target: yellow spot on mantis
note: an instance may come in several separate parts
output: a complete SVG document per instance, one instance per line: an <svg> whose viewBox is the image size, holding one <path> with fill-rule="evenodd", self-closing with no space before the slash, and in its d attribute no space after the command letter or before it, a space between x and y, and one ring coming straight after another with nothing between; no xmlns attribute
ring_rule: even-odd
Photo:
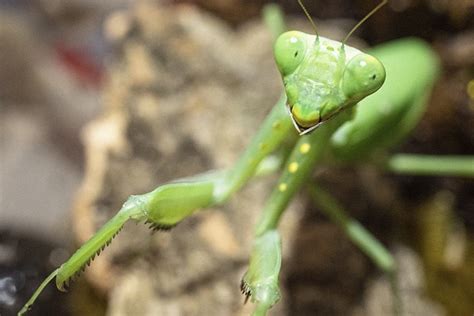
<svg viewBox="0 0 474 316"><path fill-rule="evenodd" d="M474 100L474 79L472 80L470 80L467 85L466 89L470 99L473 100Z"/></svg>
<svg viewBox="0 0 474 316"><path fill-rule="evenodd" d="M470 100L469 104L471 112L472 111L474 111L474 79L473 79L469 81L466 88L467 92L468 95Z"/></svg>
<svg viewBox="0 0 474 316"><path fill-rule="evenodd" d="M260 150L262 150L266 149L267 145L264 143L260 143L259 146Z"/></svg>
<svg viewBox="0 0 474 316"><path fill-rule="evenodd" d="M277 121L273 123L272 126L273 129L279 129L281 124L279 123L281 122Z"/></svg>
<svg viewBox="0 0 474 316"><path fill-rule="evenodd" d="M305 143L301 145L299 149L300 151L300 153L304 154L308 153L311 147L312 146L308 143Z"/></svg>
<svg viewBox="0 0 474 316"><path fill-rule="evenodd" d="M282 192L286 191L287 187L287 184L285 183L281 183L279 186L279 191Z"/></svg>
<svg viewBox="0 0 474 316"><path fill-rule="evenodd" d="M299 166L297 162L293 162L289 164L288 169L290 173L294 173L298 170Z"/></svg>

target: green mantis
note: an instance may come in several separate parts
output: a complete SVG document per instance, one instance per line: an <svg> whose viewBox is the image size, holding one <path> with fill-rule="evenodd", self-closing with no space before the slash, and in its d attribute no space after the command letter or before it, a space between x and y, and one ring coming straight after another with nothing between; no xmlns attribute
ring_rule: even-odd
<svg viewBox="0 0 474 316"><path fill-rule="evenodd" d="M436 58L426 45L413 39L397 43L373 51L382 63L374 58L344 44L313 35L292 32L283 34L275 45L275 54L283 79L286 83L286 93L272 111L259 132L234 168L196 176L164 185L149 193L130 197L116 216L111 219L101 230L45 281L26 306L30 306L43 287L55 277L58 288L64 289L75 275L93 259L111 240L128 220L147 221L153 229L169 229L201 208L222 204L254 175L267 157L286 140L295 136L294 124L303 136L299 137L282 170L282 175L267 203L255 234L256 238L248 270L243 280L243 290L257 306L255 314L264 314L278 299L278 276L281 264L280 241L277 230L279 219L292 197L307 181L312 169L327 160L350 161L364 156L368 157L375 150L392 145L410 129L404 122L416 122L416 118L422 111L422 102L437 72ZM426 62L413 77L414 85L393 86L401 76L395 73L400 67L400 72L409 72L410 65L400 65L400 60L410 60L414 56ZM381 86L384 78L382 64L387 70L387 91L380 95L381 102L364 98ZM393 269L393 263L388 255L385 265L387 270ZM386 100L391 100L392 106L385 105L382 111L374 111L382 104L386 104ZM296 56L291 44L301 47ZM357 115L351 120L354 110Z"/></svg>

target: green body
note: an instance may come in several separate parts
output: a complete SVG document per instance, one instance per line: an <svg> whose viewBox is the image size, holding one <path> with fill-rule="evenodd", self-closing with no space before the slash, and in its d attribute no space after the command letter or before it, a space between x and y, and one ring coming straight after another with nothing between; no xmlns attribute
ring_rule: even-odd
<svg viewBox="0 0 474 316"><path fill-rule="evenodd" d="M423 41L413 38L408 38L385 44L370 50L370 54L376 57L383 63L386 70L386 81L378 93L372 95L359 102L354 119L345 123L333 136L331 140L331 146L336 157L342 160L348 161L365 158L375 150L383 150L396 144L406 137L415 126L424 112L426 101L439 72L438 58L429 46Z"/></svg>
<svg viewBox="0 0 474 316"><path fill-rule="evenodd" d="M23 314L33 303L46 284L56 276L57 287L62 290L75 275L83 269L111 240L129 219L148 222L152 229L169 229L199 209L223 203L260 170L278 147L293 142L294 148L283 165L282 174L265 207L255 233L256 238L251 256L249 268L243 280L245 292L257 304L255 315L263 315L279 299L278 278L281 262L280 237L276 231L281 215L294 195L308 180L314 168L325 163L326 159L350 162L370 155L377 150L385 149L401 140L414 126L423 112L425 99L439 72L437 59L427 44L417 39L401 40L372 49L373 56L363 53L356 49L325 38L294 31L282 34L275 44L275 58L285 86L285 93L277 103L248 147L234 167L229 170L200 175L163 185L148 193L130 197L116 216L106 224L67 261L50 275L41 285L19 314ZM394 270L393 261L388 253L380 250L381 245L371 239L370 234L343 214L341 208L330 207L330 199L315 194L335 220L364 251L376 261L383 270ZM466 161L464 165L472 177L474 165ZM365 98L380 88L385 78L385 72L387 80L382 89L372 96ZM294 125L302 136L295 141Z"/></svg>

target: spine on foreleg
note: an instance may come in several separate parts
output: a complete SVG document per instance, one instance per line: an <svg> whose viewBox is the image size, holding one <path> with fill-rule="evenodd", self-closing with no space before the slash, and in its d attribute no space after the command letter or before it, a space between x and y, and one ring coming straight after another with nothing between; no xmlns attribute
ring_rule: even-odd
<svg viewBox="0 0 474 316"><path fill-rule="evenodd" d="M97 255L99 255L102 250L111 243L112 239L119 233L125 223L128 219L129 216L119 213L108 222L90 239L73 254L69 260L59 267L56 279L56 285L58 289L65 291L72 280L79 276Z"/></svg>

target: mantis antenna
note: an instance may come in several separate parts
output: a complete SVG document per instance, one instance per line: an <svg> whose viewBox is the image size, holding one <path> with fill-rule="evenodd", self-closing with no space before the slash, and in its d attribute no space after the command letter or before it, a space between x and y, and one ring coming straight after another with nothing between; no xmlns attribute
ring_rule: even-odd
<svg viewBox="0 0 474 316"><path fill-rule="evenodd" d="M365 16L362 20L357 23L347 35L344 39L342 43L342 46L343 48L345 44L348 39L353 33L356 30L371 16L375 13L382 7L389 2L387 1L389 0L384 0L380 3Z"/></svg>
<svg viewBox="0 0 474 316"><path fill-rule="evenodd" d="M300 6L303 10L305 14L310 22L315 32L316 36L316 40L319 40L319 34L317 30L317 28L311 16L308 12L304 5L303 6L302 0L298 0L298 2Z"/></svg>

